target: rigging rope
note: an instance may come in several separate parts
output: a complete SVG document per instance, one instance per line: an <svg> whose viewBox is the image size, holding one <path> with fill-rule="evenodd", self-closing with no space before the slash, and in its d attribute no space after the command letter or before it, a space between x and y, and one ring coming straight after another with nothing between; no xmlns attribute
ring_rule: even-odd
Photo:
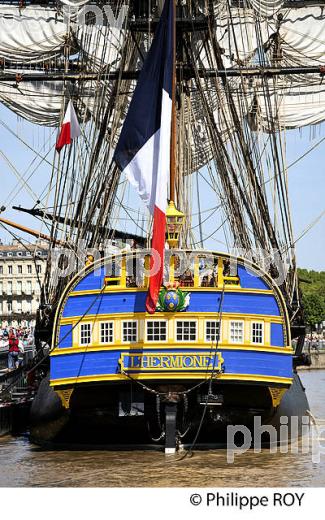
<svg viewBox="0 0 325 520"><path fill-rule="evenodd" d="M193 451L196 444L202 428L206 414L209 398L212 394L212 386L216 371L217 352L221 333L221 329L223 309L223 305L225 289L225 284L223 284L222 292L221 292L218 310L219 322L219 331L217 334L216 344L214 350L213 367L209 379L208 392L207 392L205 404L203 410L197 430L191 445L189 449L178 461L184 460L187 457L193 455ZM211 352L213 348L213 344L212 343L210 351Z"/></svg>

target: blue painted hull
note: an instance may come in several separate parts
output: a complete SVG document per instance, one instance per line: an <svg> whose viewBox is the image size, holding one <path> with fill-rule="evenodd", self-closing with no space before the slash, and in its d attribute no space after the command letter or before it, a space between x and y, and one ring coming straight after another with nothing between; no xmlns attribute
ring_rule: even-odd
<svg viewBox="0 0 325 520"><path fill-rule="evenodd" d="M145 308L146 292L123 292L101 295L99 299L97 295L81 295L69 297L63 311L62 318L79 317L84 315L86 309L89 309L88 315L101 315L126 313L141 313L145 312ZM223 313L253 314L271 316L280 316L279 306L274 296L266 294L259 294L235 293L229 292L224 295L223 307ZM217 312L220 304L221 292L211 292L201 291L192 293L189 307L185 312L204 313Z"/></svg>
<svg viewBox="0 0 325 520"><path fill-rule="evenodd" d="M51 380L54 385L57 379L77 379L102 376L118 375L120 371L119 366L119 361L124 353L124 364L128 364L129 351L125 352L118 350L103 350L94 352L80 353L52 356L51 361ZM292 369L292 356L285 354L266 352L218 349L223 359L223 375L233 375L236 381L236 375L258 376L267 378L285 378L289 380L293 376ZM160 379L156 372L160 369L158 365L164 354L170 355L170 349L160 348L158 357L155 349L140 350L132 349L133 365L129 372L134 377L140 374L147 374L147 379L150 379L150 373L153 379ZM154 370L137 368L138 360L146 357L151 356L152 364L156 364ZM189 352L187 348L182 349L174 348L172 354L182 354L190 366L193 355L185 357ZM209 356L211 370L213 363L213 354L206 349L195 350L195 355L205 354ZM185 372L187 379L191 379L191 375L196 375L197 371L188 366ZM168 372L173 380L173 374L180 372L177 368L168 368ZM199 369L200 373L205 376L205 370ZM160 373L163 377L166 372L161 371Z"/></svg>

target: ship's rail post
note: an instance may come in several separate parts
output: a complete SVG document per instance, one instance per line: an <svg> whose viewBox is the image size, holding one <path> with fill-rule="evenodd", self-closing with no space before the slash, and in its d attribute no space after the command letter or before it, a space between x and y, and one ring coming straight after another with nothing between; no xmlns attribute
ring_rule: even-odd
<svg viewBox="0 0 325 520"><path fill-rule="evenodd" d="M175 255L171 255L170 257L169 268L169 281L170 283L174 283L175 279L175 264L176 260Z"/></svg>
<svg viewBox="0 0 325 520"><path fill-rule="evenodd" d="M126 288L127 284L127 271L126 256L127 255L123 254L121 260L121 266L120 283L120 287L125 288Z"/></svg>
<svg viewBox="0 0 325 520"><path fill-rule="evenodd" d="M223 286L224 281L224 277L223 273L224 267L223 259L220 255L218 258L217 278L217 282L218 288L222 288Z"/></svg>
<svg viewBox="0 0 325 520"><path fill-rule="evenodd" d="M200 258L197 254L194 259L194 287L196 288L200 287Z"/></svg>
<svg viewBox="0 0 325 520"><path fill-rule="evenodd" d="M145 255L144 262L145 272L144 283L144 287L147 288L149 287L149 282L150 262L151 256L149 255Z"/></svg>

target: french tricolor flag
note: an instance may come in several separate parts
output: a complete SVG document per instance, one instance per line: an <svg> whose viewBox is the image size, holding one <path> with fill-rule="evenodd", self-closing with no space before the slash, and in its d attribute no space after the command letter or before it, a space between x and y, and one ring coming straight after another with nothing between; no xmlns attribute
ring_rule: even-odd
<svg viewBox="0 0 325 520"><path fill-rule="evenodd" d="M70 145L73 139L78 137L81 135L81 131L77 117L73 105L71 101L69 101L63 122L61 128L59 136L56 143L56 149L59 153L65 145Z"/></svg>
<svg viewBox="0 0 325 520"><path fill-rule="evenodd" d="M166 220L167 194L170 166L171 126L172 116L173 51L174 47L174 18L173 0L165 0L163 11L149 52L143 66L121 133L115 152L114 158L117 164L135 188L153 216L153 226L152 247L158 254L161 260L158 272L150 277L149 288L146 303L147 312L151 313L155 311L163 276ZM155 262L151 257L151 269Z"/></svg>

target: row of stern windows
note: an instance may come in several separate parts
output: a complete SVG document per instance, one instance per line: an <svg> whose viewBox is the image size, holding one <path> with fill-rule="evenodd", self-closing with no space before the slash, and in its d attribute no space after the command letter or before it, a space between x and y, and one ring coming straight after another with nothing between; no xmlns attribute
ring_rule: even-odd
<svg viewBox="0 0 325 520"><path fill-rule="evenodd" d="M136 319L129 321L122 321L119 338L116 337L114 321L108 321L96 323L82 323L78 326L79 332L79 344L83 346L90 346L94 343L107 344L114 344L118 339L123 343L136 343L140 342L139 323ZM175 327L172 339L168 329L169 323L165 320L149 320L145 322L145 333L140 335L145 336L145 341L149 343L162 343L168 341L185 342L198 342L198 320L175 320ZM221 341L226 341L232 344L241 344L247 341L249 328L249 342L253 344L264 344L265 340L265 325L263 321L247 322L240 320L230 320L227 329L227 338L221 334ZM219 341L221 331L219 321L211 320L204 320L204 342L211 344Z"/></svg>

